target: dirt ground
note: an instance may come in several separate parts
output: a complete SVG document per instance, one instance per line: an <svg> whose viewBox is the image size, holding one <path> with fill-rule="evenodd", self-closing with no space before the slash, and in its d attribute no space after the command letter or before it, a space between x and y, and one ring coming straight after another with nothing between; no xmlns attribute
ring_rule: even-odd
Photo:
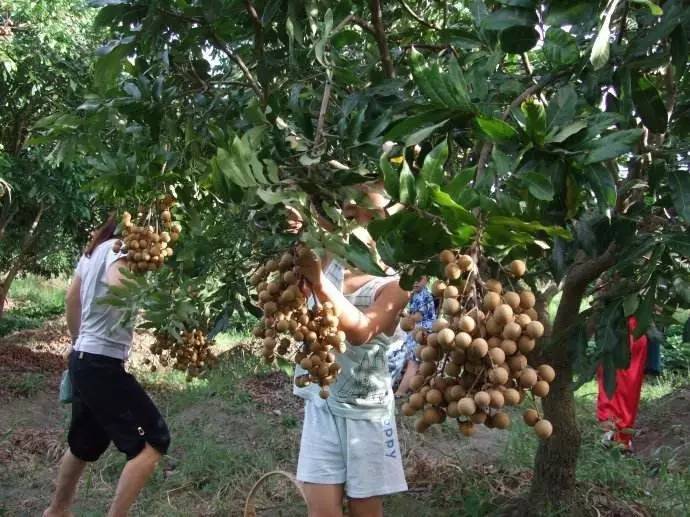
<svg viewBox="0 0 690 517"><path fill-rule="evenodd" d="M62 406L56 401L59 378L65 366L63 356L70 346L63 320L49 322L40 329L22 331L0 339L0 516L37 515L48 502L57 468L57 462L65 449L66 427L69 420L69 406ZM244 497L252 481L266 471L277 467L293 471L303 409L301 401L291 394L291 381L280 372L249 376L240 379L239 390L248 400L244 406L228 406L224 393L208 393L198 400L192 398L174 414L174 424L178 430L185 430L187 437L180 439L179 456L165 459L162 469L164 479L182 475L176 467L185 462L186 447L196 441L210 439L222 450L240 447L268 456L254 465L247 465L244 480L239 486L228 486L213 496L239 500ZM525 469L498 477L498 458L506 451L507 433L480 427L472 439L459 440L453 430L435 429L423 435L414 432L411 419L399 419L398 430L411 494L431 494L434 485L443 479L471 469L485 478L491 490L499 496L515 497L529 484L531 472ZM687 469L690 438L690 387L661 398L650 411L641 414L639 422L640 435L636 442L638 454L652 464L664 462L673 469ZM182 480L180 487L167 490L167 505L186 508L195 515L224 515L212 501L202 501L196 493L188 497ZM94 472L90 485L102 504L112 492L119 465L108 457L104 465ZM143 366L145 360L155 360L147 349L153 337L145 333L136 335L130 368L136 370ZM213 470L213 462L226 460L210 457L202 459L203 468ZM246 354L251 352L238 347L225 354ZM99 510L84 510L78 515L99 515ZM661 418L668 423L662 427L653 424ZM155 387L151 387L154 400L158 398ZM273 433L270 443L265 440L268 433ZM157 511L146 515L169 515ZM181 509L176 515L186 515Z"/></svg>

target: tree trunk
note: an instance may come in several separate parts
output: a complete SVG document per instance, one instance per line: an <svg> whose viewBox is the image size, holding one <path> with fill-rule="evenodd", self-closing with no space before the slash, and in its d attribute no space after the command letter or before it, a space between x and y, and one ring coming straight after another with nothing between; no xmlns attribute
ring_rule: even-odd
<svg viewBox="0 0 690 517"><path fill-rule="evenodd" d="M554 322L551 345L543 351L542 359L553 366L556 372L556 378L550 387L550 394L543 401L544 417L553 424L553 435L548 439L540 442L535 459L534 477L529 500L549 508L557 508L572 500L575 494L576 470L581 438L576 419L574 394L572 389L573 379L572 358L568 344L568 336L575 328L584 294L588 285L614 264L615 257L612 246L599 256L588 260L581 255L570 269L564 283L563 293Z"/></svg>
<svg viewBox="0 0 690 517"><path fill-rule="evenodd" d="M37 235L36 231L43 215L45 210L45 205L41 204L39 209L29 230L23 241L19 254L15 259L10 269L0 284L0 320L4 313L5 305L8 293L12 283L16 276L24 265L23 261L30 250L36 239Z"/></svg>
<svg viewBox="0 0 690 517"><path fill-rule="evenodd" d="M369 4L372 16L372 25L374 29L374 34L378 47L383 70L386 77L391 79L395 77L395 68L390 54L386 37L385 27L383 23L382 15L381 0L370 0Z"/></svg>

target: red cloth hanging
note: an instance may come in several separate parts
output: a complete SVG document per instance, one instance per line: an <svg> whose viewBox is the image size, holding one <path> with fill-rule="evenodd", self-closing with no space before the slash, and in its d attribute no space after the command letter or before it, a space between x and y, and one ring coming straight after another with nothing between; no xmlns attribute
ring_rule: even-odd
<svg viewBox="0 0 690 517"><path fill-rule="evenodd" d="M631 446L632 434L626 431L633 429L638 411L647 356L647 348L648 340L645 334L634 340L633 332L637 325L637 321L634 316L630 316L627 321L628 331L628 342L630 349L630 363L628 369L616 371L616 390L610 399L605 392L603 374L603 369L600 365L597 373L598 386L597 419L601 422L611 421L615 426L614 439L627 447Z"/></svg>

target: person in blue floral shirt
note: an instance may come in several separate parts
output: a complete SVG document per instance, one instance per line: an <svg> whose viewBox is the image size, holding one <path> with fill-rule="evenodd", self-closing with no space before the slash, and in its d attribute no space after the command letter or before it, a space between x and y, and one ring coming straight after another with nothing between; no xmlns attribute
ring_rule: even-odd
<svg viewBox="0 0 690 517"><path fill-rule="evenodd" d="M415 330L407 334L404 344L396 349L390 349L388 355L389 370L393 381L393 386L397 385L396 396L404 396L409 389L409 385L418 368L418 361L414 353L417 344L414 338ZM427 276L423 276L413 285L413 291L408 308L409 314L417 317L419 322L416 327L429 331L436 317L436 310L433 296L427 287L428 280Z"/></svg>

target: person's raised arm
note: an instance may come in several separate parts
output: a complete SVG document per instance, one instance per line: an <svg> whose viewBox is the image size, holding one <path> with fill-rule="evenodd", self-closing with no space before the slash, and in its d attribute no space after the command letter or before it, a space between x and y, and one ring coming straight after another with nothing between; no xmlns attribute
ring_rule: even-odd
<svg viewBox="0 0 690 517"><path fill-rule="evenodd" d="M356 346L368 343L376 334L392 332L402 310L407 305L410 293L400 288L397 283L392 282L382 287L374 303L363 312L358 309L327 279L323 273L320 260L312 251L299 253L298 263L301 273L308 282L311 290L321 302L331 302L339 319L339 329L344 332L349 343Z"/></svg>
<svg viewBox="0 0 690 517"><path fill-rule="evenodd" d="M81 319L81 301L80 297L81 279L80 274L75 274L67 290L65 302L65 314L69 332L74 342L78 336L80 331Z"/></svg>
<svg viewBox="0 0 690 517"><path fill-rule="evenodd" d="M117 286L121 285L124 275L121 269L126 267L126 261L124 257L113 262L108 268L106 272L106 283L110 286Z"/></svg>

